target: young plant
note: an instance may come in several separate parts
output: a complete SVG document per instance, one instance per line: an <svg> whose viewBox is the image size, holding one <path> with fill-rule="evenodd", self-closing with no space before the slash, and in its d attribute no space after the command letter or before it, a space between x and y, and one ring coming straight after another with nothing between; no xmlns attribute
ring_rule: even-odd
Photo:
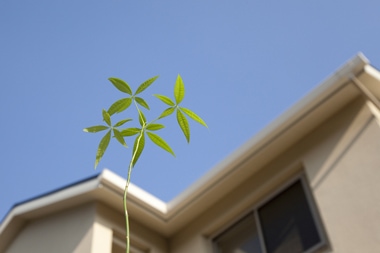
<svg viewBox="0 0 380 253"><path fill-rule="evenodd" d="M155 76L143 82L133 93L129 85L124 81L118 78L109 78L109 81L120 91L126 95L126 97L118 100L111 105L107 111L103 109L102 114L103 120L107 125L98 125L90 127L84 129L85 132L94 133L108 130L101 140L97 150L95 162L95 168L97 167L107 148L110 142L112 135L122 146L127 147L127 143L124 138L133 137L134 141L131 158L129 164L123 200L125 217L126 239L126 253L130 252L130 243L129 220L127 206L127 198L128 188L130 183L132 170L143 152L145 145L146 137L155 144L166 151L175 156L172 149L164 139L159 136L156 132L164 128L163 124L158 123L159 120L172 115L176 115L177 122L185 137L188 143L190 142L190 129L187 117L207 127L203 119L191 110L182 106L181 102L183 101L185 94L185 87L182 78L178 74L174 87L174 100L164 95L156 94L154 96L164 103L168 107L160 113L158 117L148 122L142 110L150 110L148 103L141 97L141 93L147 89L159 76ZM123 128L125 124L131 122L133 118L126 118L113 125L111 119L113 115L123 112L130 108L132 104L136 111L139 125L134 127Z"/></svg>

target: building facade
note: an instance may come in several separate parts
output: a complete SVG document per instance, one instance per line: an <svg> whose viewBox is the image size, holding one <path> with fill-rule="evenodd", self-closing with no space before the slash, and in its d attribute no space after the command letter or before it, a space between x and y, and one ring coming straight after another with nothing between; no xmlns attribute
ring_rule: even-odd
<svg viewBox="0 0 380 253"><path fill-rule="evenodd" d="M349 61L298 103L210 171L201 179L169 203L165 203L134 185L130 185L129 202L132 252L168 253L253 253L380 252L380 73L360 54ZM9 253L27 252L32 253L62 253L66 252L113 253L124 252L124 221L122 199L125 180L107 169L97 176L15 206L0 225L0 252Z"/></svg>

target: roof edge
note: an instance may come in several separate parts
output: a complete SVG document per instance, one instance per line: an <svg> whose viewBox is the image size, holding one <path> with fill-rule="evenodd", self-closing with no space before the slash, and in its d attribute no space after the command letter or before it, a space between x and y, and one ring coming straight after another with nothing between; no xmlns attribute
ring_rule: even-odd
<svg viewBox="0 0 380 253"><path fill-rule="evenodd" d="M128 198L134 201L147 208L152 208L155 213L159 213L163 216L165 216L167 212L167 204L163 201L146 191L131 182L128 187ZM124 191L126 184L126 179L109 170L110 169L104 169L100 176L100 183L105 186L109 187L116 191L123 196Z"/></svg>

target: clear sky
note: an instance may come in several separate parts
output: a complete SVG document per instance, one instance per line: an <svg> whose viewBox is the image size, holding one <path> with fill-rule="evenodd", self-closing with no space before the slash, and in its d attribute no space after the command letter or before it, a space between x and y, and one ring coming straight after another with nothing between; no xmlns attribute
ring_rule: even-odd
<svg viewBox="0 0 380 253"><path fill-rule="evenodd" d="M187 144L173 117L163 121L167 126L161 134L176 152L176 158L149 143L132 174L132 182L164 201L171 200L309 92L345 62L362 50L376 68L380 66L380 1L309 1L301 0L289 1L239 0L149 1L109 0L91 1L53 0L20 1L0 0L0 141L0 221L14 204L91 176L106 167L125 178L131 151L113 141L96 171L93 167L96 150L102 134L83 133L82 128L101 123L101 110L123 96L106 78L118 77L127 81L134 89L142 82L152 76L160 75L159 79L143 93L152 108L152 115L159 114L164 107L150 94L161 93L172 97L174 83L178 73L182 75L186 88L186 95L183 104L197 113L209 124L209 130L191 121L191 143Z"/></svg>

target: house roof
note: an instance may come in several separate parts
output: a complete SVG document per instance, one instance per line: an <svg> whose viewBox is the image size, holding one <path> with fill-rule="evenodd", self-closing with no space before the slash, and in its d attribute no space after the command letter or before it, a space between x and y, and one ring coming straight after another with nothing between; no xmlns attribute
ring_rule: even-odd
<svg viewBox="0 0 380 253"><path fill-rule="evenodd" d="M368 61L363 54L359 53L324 81L315 89L233 153L212 169L203 177L167 204L133 184L130 185L128 196L130 214L148 227L166 236L170 236L187 224L192 219L214 204L248 177L261 168L272 159L283 152L357 97L363 94L352 79L362 83L372 96L380 99L380 74ZM99 174L88 179L21 203L14 206L0 225L0 252L2 246L1 242L8 241L18 232L26 221L33 219L87 202L100 201L118 210L122 211L121 199L125 185L125 179L108 170L104 170ZM255 164L246 170L244 164Z"/></svg>

